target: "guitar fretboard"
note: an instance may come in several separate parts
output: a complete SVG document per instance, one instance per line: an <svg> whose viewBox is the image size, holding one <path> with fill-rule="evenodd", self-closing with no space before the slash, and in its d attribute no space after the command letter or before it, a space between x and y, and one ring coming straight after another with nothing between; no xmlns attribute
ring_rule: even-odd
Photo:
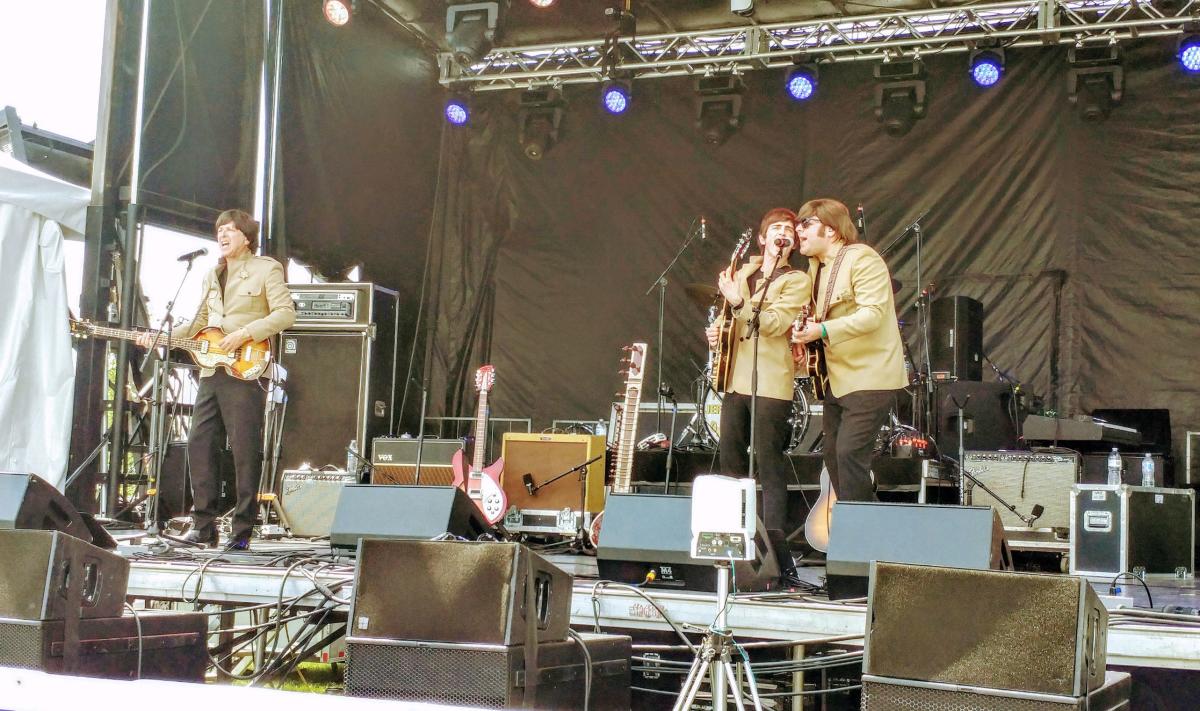
<svg viewBox="0 0 1200 711"><path fill-rule="evenodd" d="M206 342L195 339L184 337L173 336L168 339L165 334L159 334L154 344L155 346L168 345L173 348L178 348L198 352L202 350ZM135 330L115 328L89 324L87 328L89 332L95 335L107 338L113 338L134 341L144 332Z"/></svg>
<svg viewBox="0 0 1200 711"><path fill-rule="evenodd" d="M478 472L483 469L486 444L486 426L488 389L480 390L475 425L475 440L472 469L473 472Z"/></svg>

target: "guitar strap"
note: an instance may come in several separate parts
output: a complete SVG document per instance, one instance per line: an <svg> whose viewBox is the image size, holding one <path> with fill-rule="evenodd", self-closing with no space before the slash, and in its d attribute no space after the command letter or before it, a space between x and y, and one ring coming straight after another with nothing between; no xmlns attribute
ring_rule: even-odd
<svg viewBox="0 0 1200 711"><path fill-rule="evenodd" d="M848 251L854 246L852 245L845 245L838 253L831 269L829 279L825 291L822 307L817 315L816 320L818 323L824 321L831 304L832 293L836 284L836 280L845 256ZM820 273L824 263L819 263L816 275L816 284L819 289L820 283Z"/></svg>

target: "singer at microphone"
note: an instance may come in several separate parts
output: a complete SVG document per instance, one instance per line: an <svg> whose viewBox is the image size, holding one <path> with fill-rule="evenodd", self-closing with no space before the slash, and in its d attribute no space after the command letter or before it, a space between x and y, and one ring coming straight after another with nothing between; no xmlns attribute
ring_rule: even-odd
<svg viewBox="0 0 1200 711"><path fill-rule="evenodd" d="M182 255L176 259L180 262L190 262L197 258L208 254L208 250L205 248L201 248Z"/></svg>

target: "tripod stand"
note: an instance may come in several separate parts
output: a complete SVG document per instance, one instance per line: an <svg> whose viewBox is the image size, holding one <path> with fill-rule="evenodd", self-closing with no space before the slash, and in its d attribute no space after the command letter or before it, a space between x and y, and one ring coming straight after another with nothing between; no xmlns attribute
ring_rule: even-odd
<svg viewBox="0 0 1200 711"><path fill-rule="evenodd" d="M672 711L686 711L691 708L705 677L712 672L712 708L716 711L722 711L726 708L727 690L732 692L738 711L746 711L745 699L733 669L731 652L736 648L732 635L726 627L731 567L730 562L721 560L715 562L717 569L717 596L718 614L701 643ZM752 671L747 663L754 708L761 711L761 703Z"/></svg>

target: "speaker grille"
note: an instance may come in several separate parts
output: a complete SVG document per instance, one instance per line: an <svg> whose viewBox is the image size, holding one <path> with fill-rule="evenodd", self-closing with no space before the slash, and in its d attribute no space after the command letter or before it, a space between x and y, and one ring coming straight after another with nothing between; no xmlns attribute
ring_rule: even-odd
<svg viewBox="0 0 1200 711"><path fill-rule="evenodd" d="M384 699L434 702L475 707L502 709L520 700L510 698L512 688L509 682L509 651L427 646L409 646L348 642L347 649L346 691L349 696Z"/></svg>
<svg viewBox="0 0 1200 711"><path fill-rule="evenodd" d="M42 634L43 626L39 624L24 624L17 622L5 621L0 623L0 666L5 666L28 669L43 669L42 650Z"/></svg>
<svg viewBox="0 0 1200 711"><path fill-rule="evenodd" d="M1048 701L977 693L963 690L952 691L943 689L915 687L875 682L864 680L862 686L862 711L1061 711L1068 708L1075 708L1076 704L1065 704Z"/></svg>

